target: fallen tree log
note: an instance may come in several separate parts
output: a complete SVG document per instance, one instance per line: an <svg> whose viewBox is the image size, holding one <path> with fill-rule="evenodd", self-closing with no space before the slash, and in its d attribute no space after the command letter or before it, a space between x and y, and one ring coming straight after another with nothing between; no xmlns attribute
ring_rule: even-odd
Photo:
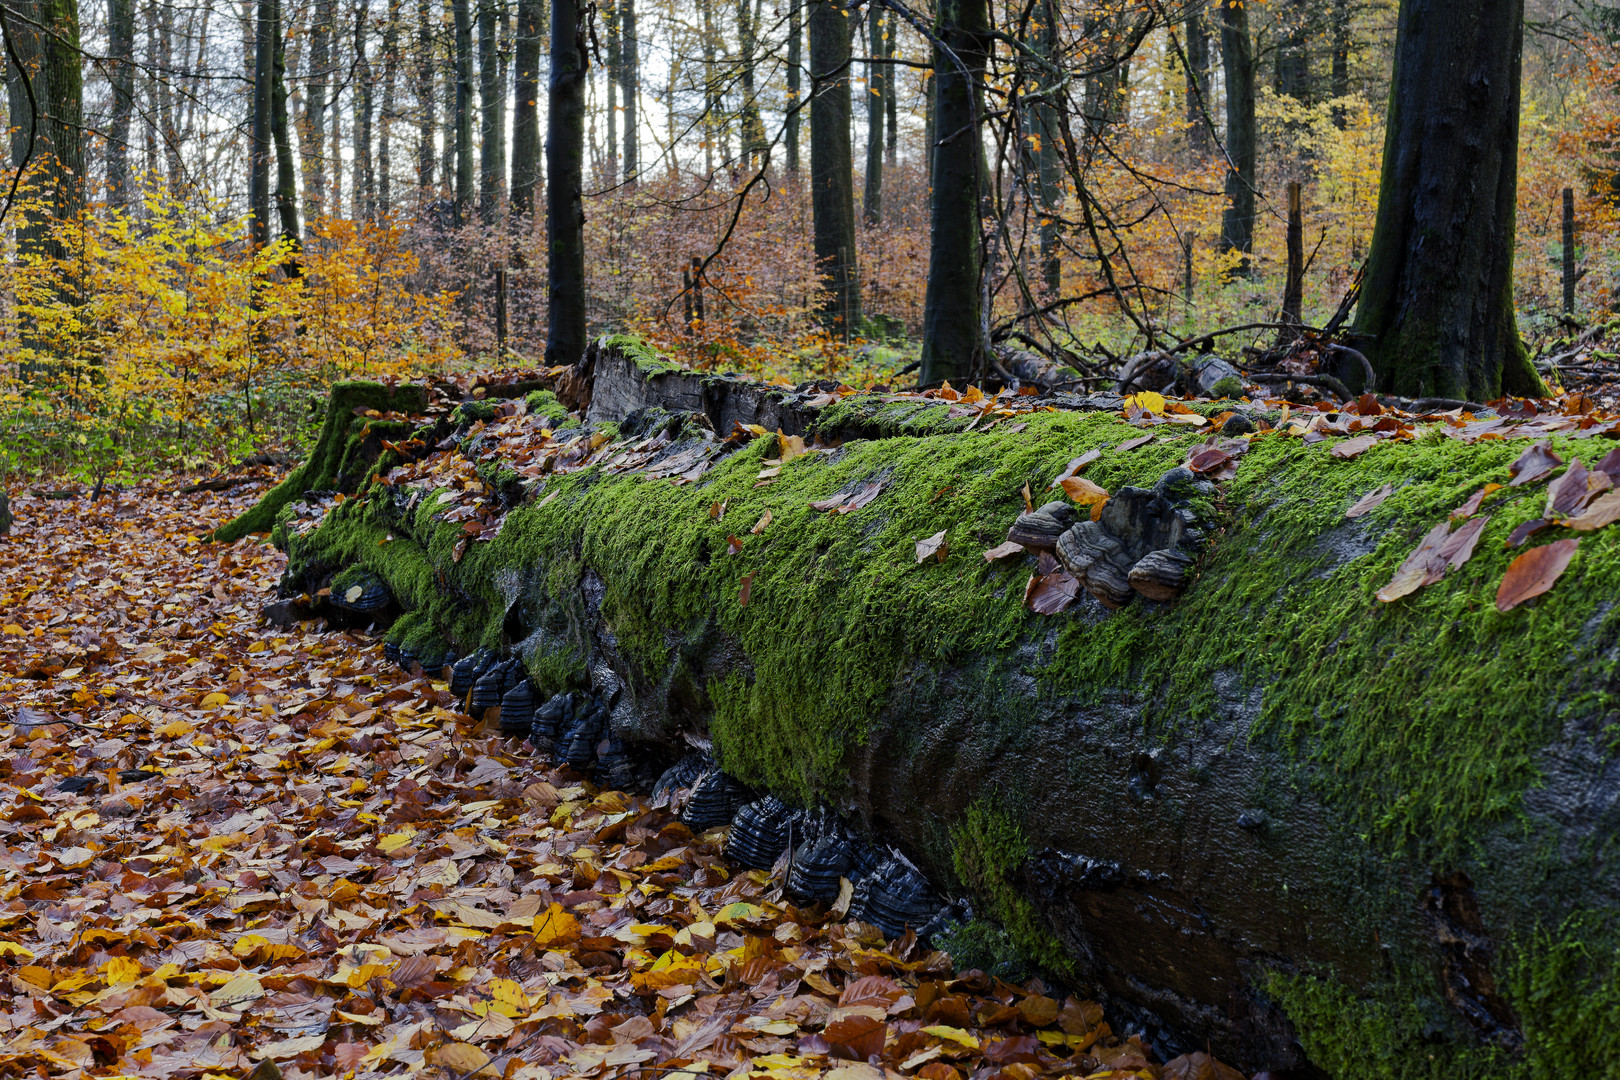
<svg viewBox="0 0 1620 1080"><path fill-rule="evenodd" d="M274 537L290 554L283 595L312 593L362 569L381 577L406 613L388 633L401 647L513 651L545 692L591 687L613 702L612 733L669 762L694 745L711 751L731 775L801 805L820 800L904 850L944 894L970 896L980 917L954 939L970 963L1022 962L1099 998L1164 1053L1206 1046L1240 1065L1347 1077L1573 1075L1610 1070L1620 1026L1619 756L1613 736L1620 709L1620 533L1584 532L1574 564L1546 596L1504 614L1491 601L1515 550L1502 543L1515 526L1542 515L1545 490L1518 486L1496 494L1477 553L1441 581L1388 605L1373 598L1424 535L1486 482L1505 483L1524 440L1463 441L1437 431L1343 459L1276 432L1258 438L1198 517L1213 529L1182 597L1108 610L1086 594L1054 617L1024 607L1034 556L987 561L1033 493L1037 504L1072 458L1099 449L1085 476L1109 491L1151 487L1205 439L1186 425L1155 427L1151 444L1118 450L1143 432L1114 412L1059 408L972 430L943 403L800 393L680 372L599 344L586 420L602 435L634 429L570 472L557 461L501 462L499 431L475 423L458 429L465 469L367 486L312 523L280 510ZM727 443L726 421L774 417L783 430L829 446L786 460L776 435ZM475 535L450 512L495 490L511 506ZM1612 442L1554 434L1558 454L1597 459ZM1345 510L1387 482L1394 494L1354 520Z"/></svg>

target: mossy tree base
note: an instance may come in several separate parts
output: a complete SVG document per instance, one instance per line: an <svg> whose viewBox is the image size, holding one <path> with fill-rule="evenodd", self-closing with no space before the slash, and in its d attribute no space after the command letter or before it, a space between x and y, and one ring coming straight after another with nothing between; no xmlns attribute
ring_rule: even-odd
<svg viewBox="0 0 1620 1080"><path fill-rule="evenodd" d="M427 405L427 388L415 385L390 386L366 381L346 381L332 386L321 433L307 460L249 511L216 530L213 538L228 543L250 534L271 531L282 508L312 491L350 490L368 479L368 472L379 456L382 439L400 440L409 436L413 428L408 422L375 420L355 415L356 409L407 414L424 412Z"/></svg>
<svg viewBox="0 0 1620 1080"><path fill-rule="evenodd" d="M1620 803L1608 796L1620 757L1609 734L1620 713L1620 527L1583 536L1577 560L1548 596L1503 616L1490 601L1513 552L1501 541L1544 506L1539 488L1500 491L1474 559L1439 583L1389 606L1373 598L1424 534L1485 482L1504 482L1522 441L1463 443L1437 437L1379 445L1349 462L1275 434L1258 438L1216 507L1225 525L1180 601L1107 612L1088 598L1063 617L1037 617L1020 604L1031 567L983 561L1021 508L1023 485L1038 493L1080 452L1104 451L1086 476L1108 488L1149 485L1200 439L1171 433L1127 454L1108 449L1139 433L1113 414L1035 413L1024 430L961 431L939 410L892 416L889 435L794 459L761 485L775 440L755 440L690 485L589 469L552 477L508 515L498 538L455 555L460 525L439 519L436 495L374 485L305 536L282 535L299 585L357 564L381 573L408 612L390 633L396 641L517 648L546 691L597 683L624 687L612 721L621 735L678 753L689 737L709 740L730 772L791 799L823 798L900 844L946 890L968 893L1034 967L1106 1000L1162 1050L1205 1047L1252 1069L1326 1066L1342 1077L1598 1075L1613 1065L1595 1031L1620 1030L1615 958L1620 939ZM843 517L814 512L808 504L875 480L886 486L872 504ZM1349 522L1344 509L1387 481L1396 492L1368 516ZM916 563L915 541L946 530L946 563ZM1564 457L1600 455L1607 445L1553 438ZM860 407L847 400L817 422L849 424Z"/></svg>

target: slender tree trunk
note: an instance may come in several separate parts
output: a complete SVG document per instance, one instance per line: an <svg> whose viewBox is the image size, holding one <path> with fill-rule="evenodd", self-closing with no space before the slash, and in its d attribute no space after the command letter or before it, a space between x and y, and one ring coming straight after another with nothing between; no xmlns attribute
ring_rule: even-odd
<svg viewBox="0 0 1620 1080"><path fill-rule="evenodd" d="M553 0L551 24L551 67L548 88L547 147L546 159L549 295L546 360L549 365L574 364L582 357L586 342L586 312L582 188L583 182L585 87L588 71L584 19L579 0Z"/></svg>
<svg viewBox="0 0 1620 1080"><path fill-rule="evenodd" d="M1226 83L1226 150L1232 164L1228 169L1225 187L1228 205L1223 215L1221 251L1242 254L1234 270L1240 275L1248 275L1255 214L1256 154L1255 106L1255 67L1253 59L1245 0L1221 0L1221 50Z"/></svg>
<svg viewBox="0 0 1620 1080"><path fill-rule="evenodd" d="M382 45L383 85L379 118L377 169L378 208L382 216L386 219L392 212L392 126L397 112L396 85L399 56L399 37L402 0L389 0Z"/></svg>
<svg viewBox="0 0 1620 1080"><path fill-rule="evenodd" d="M417 53L415 71L415 90L418 130L417 165L418 201L427 202L435 182L436 155L434 142L437 122L437 96L435 92L435 53L432 23L432 0L417 0Z"/></svg>
<svg viewBox="0 0 1620 1080"><path fill-rule="evenodd" d="M741 97L741 151L744 167L751 170L758 167L765 151L766 141L756 94L756 68L758 11L757 0L737 0L737 16L739 47L739 77Z"/></svg>
<svg viewBox="0 0 1620 1080"><path fill-rule="evenodd" d="M898 141L897 101L899 94L899 69L891 65L888 70L885 99L886 103L886 166L892 169L897 165ZM889 30L884 39L884 58L891 61L896 57L898 45L897 38L902 24L892 14L888 20Z"/></svg>
<svg viewBox="0 0 1620 1080"><path fill-rule="evenodd" d="M920 376L924 384L973 378L985 363L980 273L982 262L981 218L984 169L979 132L983 78L988 50L989 16L987 0L938 0L936 33L960 62L960 66L938 47L934 49L935 121L938 142L933 151L931 237Z"/></svg>
<svg viewBox="0 0 1620 1080"><path fill-rule="evenodd" d="M867 127L866 167L863 197L863 221L868 226L879 226L882 221L882 198L885 104L890 92L887 85L887 66L881 62L886 37L882 6L871 4L868 20L869 55L876 58L867 64L868 90L866 97Z"/></svg>
<svg viewBox="0 0 1620 1080"><path fill-rule="evenodd" d="M606 174L605 178L608 185L616 184L618 175L618 103L617 96L620 84L620 68L622 61L621 41L616 8L612 0L606 0L605 5L599 4L607 37L607 51L605 79L606 148L605 161Z"/></svg>
<svg viewBox="0 0 1620 1080"><path fill-rule="evenodd" d="M277 174L274 195L283 237L296 248L299 238L297 176L289 129L288 100L285 49L285 36L282 32L280 2L275 0L275 20L271 28L271 36L274 46L271 104L271 131L275 150ZM288 262L289 273L298 274L296 258Z"/></svg>
<svg viewBox="0 0 1620 1080"><path fill-rule="evenodd" d="M443 177L444 191L455 205L455 188L459 180L458 159L458 137L459 63L457 57L456 35L453 34L444 54L444 87L446 99L441 145L440 172ZM454 212L459 216L462 211L457 207Z"/></svg>
<svg viewBox="0 0 1620 1080"><path fill-rule="evenodd" d="M1210 61L1209 35L1205 13L1206 0L1197 0L1190 9L1184 24L1186 65L1185 76L1185 114L1188 127L1188 145L1195 155L1206 156L1212 149L1211 135L1206 115L1212 107L1208 94Z"/></svg>
<svg viewBox="0 0 1620 1080"><path fill-rule="evenodd" d="M623 170L626 182L633 182L639 171L639 127L638 115L640 84L638 33L634 0L619 0L622 45L621 76L624 117L623 146Z"/></svg>
<svg viewBox="0 0 1620 1080"><path fill-rule="evenodd" d="M468 220L474 196L473 125L472 113L473 67L472 15L469 0L451 0L455 30L454 54L455 74L455 136L454 141L456 161L454 193L454 221L458 228Z"/></svg>
<svg viewBox="0 0 1620 1080"><path fill-rule="evenodd" d="M931 188L933 183L934 155L937 138L935 76L931 69L924 77L923 84L924 112L924 161L926 177Z"/></svg>
<svg viewBox="0 0 1620 1080"><path fill-rule="evenodd" d="M1310 102L1310 84L1307 27L1309 17L1304 0L1288 0L1279 13L1282 21L1282 40L1275 54L1275 92L1305 104Z"/></svg>
<svg viewBox="0 0 1620 1080"><path fill-rule="evenodd" d="M1441 396L1486 401L1508 394L1544 393L1517 332L1513 285L1523 0L1481 0L1465 6L1438 0L1403 0L1399 14L1377 215L1354 329L1378 376L1380 389L1416 396Z"/></svg>
<svg viewBox="0 0 1620 1080"><path fill-rule="evenodd" d="M256 252L269 244L271 196L270 175L272 144L271 117L273 98L274 29L277 23L277 0L258 0L253 66L254 80L250 119L250 164L249 187L250 235L252 245Z"/></svg>
<svg viewBox="0 0 1620 1080"><path fill-rule="evenodd" d="M1039 216L1040 285L1049 297L1056 298L1061 288L1060 225L1062 166L1060 147L1062 135L1057 109L1045 95L1055 91L1056 79L1043 71L1035 89L1043 96L1037 103L1025 108L1026 167ZM1056 56L1057 44L1056 29L1058 14L1055 0L1042 0L1035 6L1030 45L1039 56L1051 60Z"/></svg>
<svg viewBox="0 0 1620 1080"><path fill-rule="evenodd" d="M850 21L844 12L828 0L811 0L809 23L811 91L811 172L814 251L822 285L820 308L823 323L832 335L847 341L856 331L860 318L860 298L857 266L851 144Z"/></svg>
<svg viewBox="0 0 1620 1080"><path fill-rule="evenodd" d="M112 105L106 152L106 165L108 202L114 209L126 210L131 202L128 155L134 100L134 37L135 31L134 0L108 0L109 75Z"/></svg>
<svg viewBox="0 0 1620 1080"><path fill-rule="evenodd" d="M373 150L373 129L375 109L375 78L368 50L369 20L369 0L362 0L356 5L354 123L354 157L351 183L354 215L357 219L376 220L376 189Z"/></svg>
<svg viewBox="0 0 1620 1080"><path fill-rule="evenodd" d="M540 178L540 157L541 141L538 110L540 50L544 31L545 0L519 0L515 54L515 88L511 205L515 214L526 215L533 213L536 187Z"/></svg>
<svg viewBox="0 0 1620 1080"><path fill-rule="evenodd" d="M1331 95L1336 99L1342 99L1350 94L1349 67L1350 37L1351 26L1348 0L1333 0L1332 19L1332 44ZM1343 105L1335 105L1333 109L1333 119L1335 126L1342 130L1348 121Z"/></svg>
<svg viewBox="0 0 1620 1080"><path fill-rule="evenodd" d="M804 0L790 0L786 65L787 95L787 112L785 136L788 174L797 175L801 165L800 150L802 115L802 53L803 33L802 16Z"/></svg>
<svg viewBox="0 0 1620 1080"><path fill-rule="evenodd" d="M498 15L496 0L480 0L478 11L478 38L480 89L480 130L479 215L483 223L492 224L499 214L506 174L504 126L505 116L504 89L499 74L499 60L497 27Z"/></svg>
<svg viewBox="0 0 1620 1080"><path fill-rule="evenodd" d="M704 90L704 109L701 128L704 153L705 177L712 177L715 169L717 144L721 135L722 102L720 97L717 65L716 34L712 12L713 0L697 0L701 38ZM722 150L721 161L725 157Z"/></svg>
<svg viewBox="0 0 1620 1080"><path fill-rule="evenodd" d="M308 144L302 148L305 152L306 221L312 223L327 212L326 197L326 121L331 63L331 45L335 16L335 0L316 0L310 28L309 77L305 110L305 127Z"/></svg>
<svg viewBox="0 0 1620 1080"><path fill-rule="evenodd" d="M142 76L144 108L142 118L144 157L144 169L149 176L155 176L159 167L159 142L160 138L158 97L159 91L155 74L161 66L157 27L158 20L156 0L148 0L144 10L144 22L146 43L145 56L145 69ZM14 140L22 114L13 109L11 113ZM26 137L26 127L20 132ZM12 69L8 60L7 70Z"/></svg>
<svg viewBox="0 0 1620 1080"><path fill-rule="evenodd" d="M174 7L166 2L158 9L159 59L162 73L157 78L160 135L165 163L170 198L179 198L185 189L184 164L180 152L180 136L173 99L173 78L168 74L176 69L173 46Z"/></svg>

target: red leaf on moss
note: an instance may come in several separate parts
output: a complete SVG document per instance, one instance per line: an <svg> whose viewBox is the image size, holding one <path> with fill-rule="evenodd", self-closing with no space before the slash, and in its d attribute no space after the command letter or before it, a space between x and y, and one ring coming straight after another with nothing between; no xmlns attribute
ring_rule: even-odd
<svg viewBox="0 0 1620 1080"><path fill-rule="evenodd" d="M1506 612L1528 600L1547 592L1567 568L1578 547L1579 539L1570 538L1532 549L1521 554L1510 564L1500 584L1495 604L1499 611Z"/></svg>

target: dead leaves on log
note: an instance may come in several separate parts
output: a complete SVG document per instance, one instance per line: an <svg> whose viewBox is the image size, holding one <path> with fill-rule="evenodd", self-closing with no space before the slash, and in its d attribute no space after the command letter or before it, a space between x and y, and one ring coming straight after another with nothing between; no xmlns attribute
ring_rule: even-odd
<svg viewBox="0 0 1620 1080"><path fill-rule="evenodd" d="M1579 539L1569 538L1531 549L1517 557L1509 566L1497 592L1496 606L1499 611L1507 612L1528 600L1547 592L1565 571L1575 554L1579 544Z"/></svg>

